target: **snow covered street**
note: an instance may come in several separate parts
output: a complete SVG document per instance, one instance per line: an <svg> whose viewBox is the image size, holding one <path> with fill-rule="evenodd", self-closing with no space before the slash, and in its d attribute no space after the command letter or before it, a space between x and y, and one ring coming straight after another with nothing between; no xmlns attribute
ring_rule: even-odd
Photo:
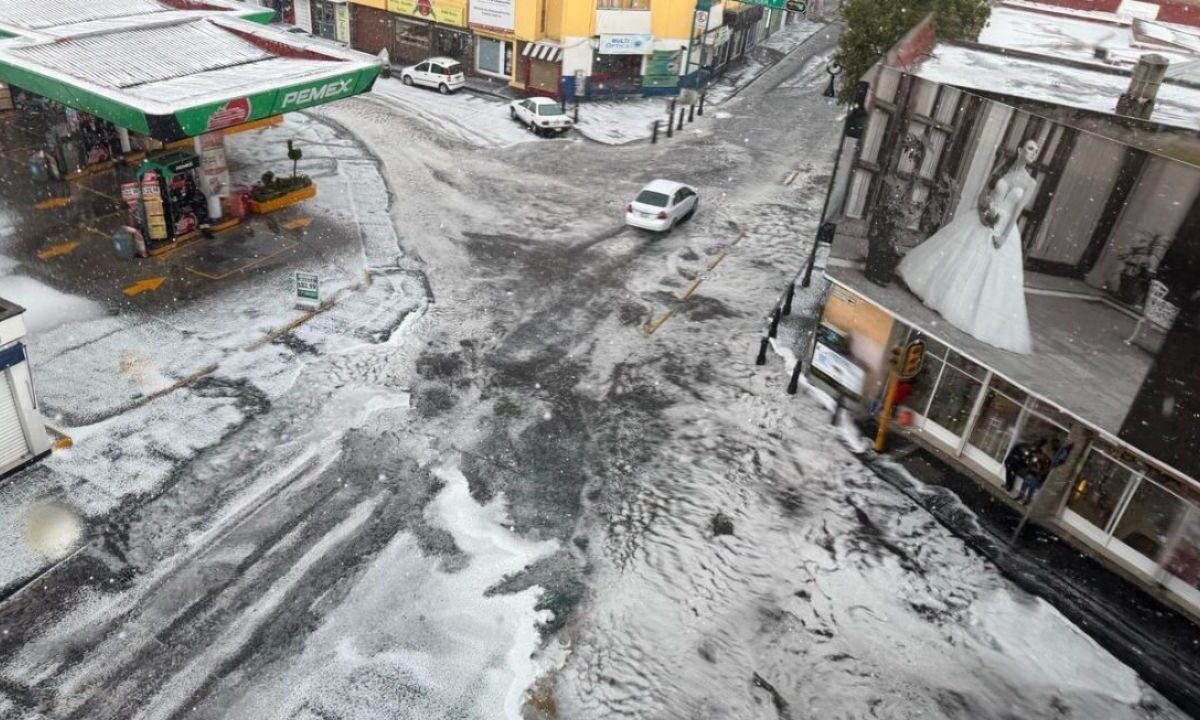
<svg viewBox="0 0 1200 720"><path fill-rule="evenodd" d="M794 51L667 144L537 139L511 121L501 103L465 93L449 97L381 80L374 94L315 109L291 126L335 188L311 210L359 227L361 244L325 254L339 297L331 309L270 337L296 313L268 312L286 267L211 299L182 302L153 323L79 299L49 299L50 306L82 305L37 327L47 402L56 409L95 409L70 419L76 446L2 485L7 594L0 608L0 717L17 720L239 718L255 720L717 718L1181 718L1186 717L1050 605L1024 592L856 458L849 429L832 425L819 397L785 394L788 367L753 364L764 317L815 236L842 111L822 94L835 34L798 26ZM130 408L125 386L80 399L66 364L73 344L96 344L94 374L120 363L122 342L162 348L154 359L130 359L123 379L150 395L180 380L173 369L217 366L204 379ZM645 182L660 176L694 184L702 200L694 218L662 237L624 227L621 211ZM66 559L51 565L24 546L21 511L50 494L80 511L85 542ZM12 262L0 265L0 285L25 276ZM641 109L612 114L636 128ZM257 311L221 319L231 306Z"/></svg>

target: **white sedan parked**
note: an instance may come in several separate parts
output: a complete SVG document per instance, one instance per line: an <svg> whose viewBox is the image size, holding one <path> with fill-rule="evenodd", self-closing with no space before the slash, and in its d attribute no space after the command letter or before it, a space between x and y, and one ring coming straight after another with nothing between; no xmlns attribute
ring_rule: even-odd
<svg viewBox="0 0 1200 720"><path fill-rule="evenodd" d="M688 220L698 208L698 194L694 188L674 181L657 179L647 184L632 203L626 206L625 215L626 224L635 227L658 232L667 232L678 223Z"/></svg>
<svg viewBox="0 0 1200 720"><path fill-rule="evenodd" d="M557 134L565 134L572 126L572 121L557 102L549 98L541 97L535 97L516 101L510 103L510 117L524 125L533 132L540 135Z"/></svg>
<svg viewBox="0 0 1200 720"><path fill-rule="evenodd" d="M454 59L443 57L435 57L405 68L401 72L401 80L406 85L420 85L436 89L444 95L457 90L464 86L465 80L462 65Z"/></svg>

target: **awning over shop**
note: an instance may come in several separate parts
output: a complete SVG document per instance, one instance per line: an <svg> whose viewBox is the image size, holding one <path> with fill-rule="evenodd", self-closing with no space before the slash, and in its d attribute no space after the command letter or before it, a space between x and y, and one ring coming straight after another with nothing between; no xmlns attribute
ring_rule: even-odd
<svg viewBox="0 0 1200 720"><path fill-rule="evenodd" d="M171 141L348 97L370 90L383 65L377 58L312 39L304 38L222 13L210 12L169 12L149 20L139 15L135 24L106 20L112 27L53 38L18 37L0 41L0 80L156 139ZM114 5L134 6L155 0L112 0ZM15 4L14 0L0 0L0 9Z"/></svg>
<svg viewBox="0 0 1200 720"><path fill-rule="evenodd" d="M522 55L534 59L553 63L559 61L562 56L562 48L553 44L542 42L528 43L524 49Z"/></svg>

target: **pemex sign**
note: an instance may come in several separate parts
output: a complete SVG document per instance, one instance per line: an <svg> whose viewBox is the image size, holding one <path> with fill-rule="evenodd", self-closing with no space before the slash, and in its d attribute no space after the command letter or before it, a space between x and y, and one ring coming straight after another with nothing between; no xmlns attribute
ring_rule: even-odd
<svg viewBox="0 0 1200 720"><path fill-rule="evenodd" d="M343 74L270 90L256 94L177 111L173 116L184 137L195 136L207 132L289 112L295 111L355 95L369 89L379 73L380 66L372 66Z"/></svg>

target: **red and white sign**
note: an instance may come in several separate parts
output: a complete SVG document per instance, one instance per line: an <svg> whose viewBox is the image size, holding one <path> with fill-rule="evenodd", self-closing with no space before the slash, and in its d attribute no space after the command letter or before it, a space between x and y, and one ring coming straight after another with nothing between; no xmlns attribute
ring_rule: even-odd
<svg viewBox="0 0 1200 720"><path fill-rule="evenodd" d="M197 140L197 149L200 159L200 182L202 191L208 196L224 197L230 194L230 178L223 134L218 132L202 134Z"/></svg>
<svg viewBox="0 0 1200 720"><path fill-rule="evenodd" d="M207 130L215 130L241 124L247 121L251 114L251 103L249 98L244 97L229 101L223 106L215 111L207 123Z"/></svg>

